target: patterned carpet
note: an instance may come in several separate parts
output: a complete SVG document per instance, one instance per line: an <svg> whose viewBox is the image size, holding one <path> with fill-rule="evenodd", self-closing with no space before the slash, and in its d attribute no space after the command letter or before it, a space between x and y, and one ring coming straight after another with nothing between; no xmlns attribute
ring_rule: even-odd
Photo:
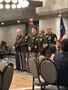
<svg viewBox="0 0 68 90"><path fill-rule="evenodd" d="M16 71L16 70L14 71L13 79L12 79L12 82L9 90L17 90L17 89L19 90L20 88L28 88L28 87L32 87L32 76L31 73L27 73L27 72ZM18 88L19 88L19 89Z"/></svg>

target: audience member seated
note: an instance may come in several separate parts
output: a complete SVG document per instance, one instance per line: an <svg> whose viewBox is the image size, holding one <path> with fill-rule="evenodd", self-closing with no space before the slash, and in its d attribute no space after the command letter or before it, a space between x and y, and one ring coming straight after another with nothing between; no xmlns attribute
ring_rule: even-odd
<svg viewBox="0 0 68 90"><path fill-rule="evenodd" d="M52 43L49 47L47 54L47 57L53 60L55 54L57 50L55 45L53 44Z"/></svg>
<svg viewBox="0 0 68 90"><path fill-rule="evenodd" d="M62 41L58 40L56 42L56 47L58 52L61 51L61 42Z"/></svg>
<svg viewBox="0 0 68 90"><path fill-rule="evenodd" d="M5 52L7 49L7 45L5 41L1 41L1 45L2 53L6 53Z"/></svg>
<svg viewBox="0 0 68 90"><path fill-rule="evenodd" d="M5 41L1 41L0 48L0 59L6 58L5 57L5 53L7 50L7 45Z"/></svg>
<svg viewBox="0 0 68 90"><path fill-rule="evenodd" d="M62 40L61 44L61 48L62 52L57 52L55 55L54 60L57 66L58 70L58 84L65 87L68 87L68 38L63 40Z"/></svg>

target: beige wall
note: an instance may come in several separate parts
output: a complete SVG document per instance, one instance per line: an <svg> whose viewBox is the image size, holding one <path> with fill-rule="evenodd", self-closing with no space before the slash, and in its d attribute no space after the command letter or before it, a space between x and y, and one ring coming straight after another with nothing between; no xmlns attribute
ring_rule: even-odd
<svg viewBox="0 0 68 90"><path fill-rule="evenodd" d="M6 44L13 46L16 38L16 29L18 29L19 28L23 30L24 27L21 23L21 25L16 25L6 26L0 27L0 43L3 39L4 40L8 43Z"/></svg>
<svg viewBox="0 0 68 90"><path fill-rule="evenodd" d="M58 17L47 17L49 18L45 17L45 18L39 20L39 30L44 29L45 31L46 27L51 26L54 33L56 33L58 38L59 38L60 30L60 18ZM68 37L68 18L63 18L66 30L67 35Z"/></svg>
<svg viewBox="0 0 68 90"><path fill-rule="evenodd" d="M67 5L68 1L68 0L40 0L38 1L43 1L43 6L52 5L57 5L59 6L62 5L60 6Z"/></svg>

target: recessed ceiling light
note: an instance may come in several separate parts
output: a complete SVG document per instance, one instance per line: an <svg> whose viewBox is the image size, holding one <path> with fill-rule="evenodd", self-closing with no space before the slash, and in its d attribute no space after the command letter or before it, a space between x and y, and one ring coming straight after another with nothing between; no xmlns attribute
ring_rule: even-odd
<svg viewBox="0 0 68 90"><path fill-rule="evenodd" d="M12 0L12 3L17 3L18 0Z"/></svg>
<svg viewBox="0 0 68 90"><path fill-rule="evenodd" d="M20 4L23 3L23 0L18 0L19 5Z"/></svg>
<svg viewBox="0 0 68 90"><path fill-rule="evenodd" d="M58 16L61 17L61 11L60 11Z"/></svg>
<svg viewBox="0 0 68 90"><path fill-rule="evenodd" d="M11 7L12 9L16 9L16 4L12 4Z"/></svg>
<svg viewBox="0 0 68 90"><path fill-rule="evenodd" d="M57 15L60 17L61 17L61 14Z"/></svg>
<svg viewBox="0 0 68 90"><path fill-rule="evenodd" d="M17 23L20 23L20 20L18 20Z"/></svg>
<svg viewBox="0 0 68 90"><path fill-rule="evenodd" d="M32 21L33 21L33 18L29 19Z"/></svg>
<svg viewBox="0 0 68 90"><path fill-rule="evenodd" d="M4 2L2 1L4 0L0 0L0 3Z"/></svg>
<svg viewBox="0 0 68 90"><path fill-rule="evenodd" d="M7 3L10 3L12 1L10 0L3 0Z"/></svg>
<svg viewBox="0 0 68 90"><path fill-rule="evenodd" d="M22 8L28 7L29 6L29 2L27 0L23 0L23 2L21 4Z"/></svg>
<svg viewBox="0 0 68 90"><path fill-rule="evenodd" d="M1 24L2 25L4 25L3 21Z"/></svg>
<svg viewBox="0 0 68 90"><path fill-rule="evenodd" d="M3 9L4 7L4 5L2 4L0 4L0 9Z"/></svg>
<svg viewBox="0 0 68 90"><path fill-rule="evenodd" d="M6 4L5 7L6 9L10 9L10 4Z"/></svg>
<svg viewBox="0 0 68 90"><path fill-rule="evenodd" d="M21 4L17 4L17 8L20 9L21 8Z"/></svg>

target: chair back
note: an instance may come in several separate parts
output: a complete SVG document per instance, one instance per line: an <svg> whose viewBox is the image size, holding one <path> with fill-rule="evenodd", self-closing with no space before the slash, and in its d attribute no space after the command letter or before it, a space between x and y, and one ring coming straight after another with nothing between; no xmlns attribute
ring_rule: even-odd
<svg viewBox="0 0 68 90"><path fill-rule="evenodd" d="M0 63L0 70L3 71L4 67L8 65L7 58L4 58Z"/></svg>
<svg viewBox="0 0 68 90"><path fill-rule="evenodd" d="M10 63L6 66L4 67L6 68L4 68L2 73L3 77L2 89L0 90L9 90L10 85L12 80L14 68L12 63Z"/></svg>
<svg viewBox="0 0 68 90"><path fill-rule="evenodd" d="M38 73L39 75L38 65L35 59L36 58L30 58L29 63L30 70L34 78L38 78L39 77Z"/></svg>
<svg viewBox="0 0 68 90"><path fill-rule="evenodd" d="M51 60L47 58L44 58L46 59L42 61L40 65L41 74L43 78L47 83L51 84L55 84L57 80L58 75L57 70L55 63Z"/></svg>
<svg viewBox="0 0 68 90"><path fill-rule="evenodd" d="M41 54L38 58L39 62L39 65L43 59L44 59L46 58L42 55Z"/></svg>
<svg viewBox="0 0 68 90"><path fill-rule="evenodd" d="M2 86L2 72L0 70L0 90L1 90Z"/></svg>

